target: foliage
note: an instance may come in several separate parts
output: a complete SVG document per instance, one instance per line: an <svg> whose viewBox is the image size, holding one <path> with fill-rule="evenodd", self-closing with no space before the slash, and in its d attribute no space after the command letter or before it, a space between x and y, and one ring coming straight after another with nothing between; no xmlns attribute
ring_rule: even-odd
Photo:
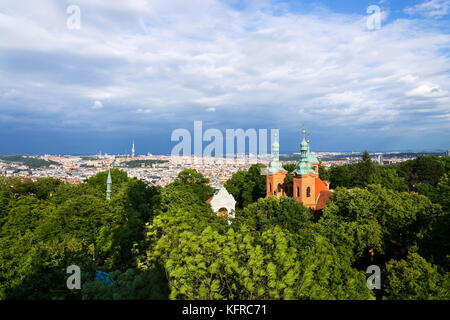
<svg viewBox="0 0 450 320"><path fill-rule="evenodd" d="M150 257L151 261L163 259L171 290L170 299L349 299L361 299L372 298L369 290L364 286L364 275L346 265L341 268L339 258L326 239L319 237L310 246L299 251L292 241L294 237L277 226L267 229L259 236L243 229L236 233L232 228L223 233L208 225L202 232L185 231L172 236L177 237L177 245L171 246L166 242L158 242Z"/></svg>
<svg viewBox="0 0 450 320"><path fill-rule="evenodd" d="M292 173L295 169L296 165L295 163L285 163L284 165L283 163L283 168L288 172L285 177L284 183L289 184L289 183L293 183L293 178Z"/></svg>
<svg viewBox="0 0 450 320"><path fill-rule="evenodd" d="M129 269L124 272L116 271L109 274L109 276L114 282L110 285L106 285L99 281L95 280L87 282L83 287L82 294L82 299L87 300L156 300L167 299L169 294L169 290L164 269L160 266L159 266L147 271L141 271L137 269Z"/></svg>
<svg viewBox="0 0 450 320"><path fill-rule="evenodd" d="M312 217L308 209L293 198L283 197L279 202L276 197L270 197L268 198L261 198L256 202L249 205L242 210L238 210L234 224L238 226L244 226L251 230L264 230L274 225L278 225L285 229L295 232L299 230L302 225L310 221Z"/></svg>
<svg viewBox="0 0 450 320"><path fill-rule="evenodd" d="M69 185L54 179L38 179L35 183L28 179L0 179L0 202L6 205L1 207L0 252L0 299L66 299L81 298L80 293L66 289L66 268L72 264L79 265L87 281L97 267L109 271L126 270L135 266L139 247L145 243L145 224L152 220L155 207L159 204L159 189L146 186L142 181L128 178L124 172L111 170L116 182L115 194L110 202L105 199L104 191L106 182L106 173L102 173L79 185Z"/></svg>
<svg viewBox="0 0 450 320"><path fill-rule="evenodd" d="M27 166L34 169L41 168L45 168L50 166L51 165L60 165L59 163L54 161L37 158L31 157L21 156L12 155L8 156L0 156L0 160L5 162L8 163L16 163Z"/></svg>
<svg viewBox="0 0 450 320"><path fill-rule="evenodd" d="M386 265L387 272L386 287L387 298L394 300L402 300L409 299L418 300L441 299L448 299L450 292L450 279L448 274L445 276L438 273L436 267L430 264L417 253L410 253L405 260L396 261L394 260L389 261Z"/></svg>
<svg viewBox="0 0 450 320"><path fill-rule="evenodd" d="M129 168L152 167L155 164L166 163L169 161L167 160L161 160L155 159L151 159L149 160L134 160L128 161L123 163L123 165Z"/></svg>
<svg viewBox="0 0 450 320"><path fill-rule="evenodd" d="M71 185L55 179L38 179L0 178L0 299L301 299L375 299L375 293L367 288L365 271L368 265L376 264L382 268L382 290L376 292L377 299L448 299L450 262L449 161L429 156L403 165L383 166L373 164L367 154L362 161L353 165L333 167L319 172L322 178L329 178L336 188L331 200L320 216L314 218L312 213L293 198L265 197L265 176L260 174L261 165L254 165L247 171L237 172L225 185L238 202L236 217L230 226L224 218L215 215L206 201L214 191L205 177L195 170L182 170L174 181L163 188L150 187L140 180L129 178L125 172L112 168L113 198L108 201L105 195L107 172L102 172L78 185ZM73 264L80 266L82 271L82 290L67 290L66 285L66 267ZM106 271L114 282L108 286L94 279L96 270ZM434 174L428 178L428 161ZM284 165L289 172L293 165Z"/></svg>
<svg viewBox="0 0 450 320"><path fill-rule="evenodd" d="M359 221L362 219L372 219L380 225L383 232L383 251L390 256L400 258L405 256L409 248L417 245L419 239L423 238L423 234L433 220L434 216L440 212L439 206L432 204L428 198L417 194L404 192L398 192L393 190L385 189L378 185L370 185L365 189L357 189L347 190L339 188L334 192L333 197L335 204L328 206L325 210L325 215L337 215L341 217L346 221Z"/></svg>
<svg viewBox="0 0 450 320"><path fill-rule="evenodd" d="M196 195L202 201L206 201L213 193L214 189L209 186L208 187L209 179L205 178L202 174L198 172L194 169L183 169L178 175L178 176L171 185L175 186L180 190L185 190Z"/></svg>
<svg viewBox="0 0 450 320"><path fill-rule="evenodd" d="M225 187L229 193L233 195L233 196L237 202L237 207L242 208L256 201L260 198L265 197L266 193L266 180L265 176L261 174L261 171L264 167L258 164L254 164L256 165L252 165L248 171L239 171L230 178L225 185Z"/></svg>
<svg viewBox="0 0 450 320"><path fill-rule="evenodd" d="M106 198L106 184L108 173L107 171L96 174L95 176L91 177L87 180L87 185L97 190L98 191L103 193ZM114 168L110 170L112 179L113 185L112 193L115 194L119 190L122 185L130 180L125 172L119 169Z"/></svg>

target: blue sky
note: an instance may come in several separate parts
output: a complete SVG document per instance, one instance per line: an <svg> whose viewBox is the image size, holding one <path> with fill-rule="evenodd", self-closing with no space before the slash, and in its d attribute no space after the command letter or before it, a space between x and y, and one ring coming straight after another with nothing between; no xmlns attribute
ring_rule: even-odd
<svg viewBox="0 0 450 320"><path fill-rule="evenodd" d="M310 132L314 151L370 151L450 149L450 0L426 0L408 1L386 0L268 1L171 0L159 1L132 0L122 1L78 0L67 1L39 0L32 2L21 0L3 0L0 11L0 154L57 154L127 153L134 138L138 153L169 153L176 143L170 141L172 130L179 128L193 129L193 120L202 120L205 129L280 128L281 152L297 151L300 138L300 126L303 121ZM78 5L81 13L81 28L75 31L67 27L68 5ZM367 7L377 5L381 10L380 29L369 29Z"/></svg>

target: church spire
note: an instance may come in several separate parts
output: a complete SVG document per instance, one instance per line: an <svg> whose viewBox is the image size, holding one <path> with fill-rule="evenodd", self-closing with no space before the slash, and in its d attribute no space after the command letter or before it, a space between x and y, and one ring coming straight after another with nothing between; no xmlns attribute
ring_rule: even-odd
<svg viewBox="0 0 450 320"><path fill-rule="evenodd" d="M314 173L316 173L315 172L309 160L309 143L306 138L307 132L305 128L304 129L304 125L302 122L302 128L301 133L303 136L303 138L300 145L300 158L296 165L294 172L300 175L304 175L310 173L308 172Z"/></svg>
<svg viewBox="0 0 450 320"><path fill-rule="evenodd" d="M110 169L108 172L107 183L106 181L107 186L106 191L106 200L111 200L112 194L112 179Z"/></svg>
<svg viewBox="0 0 450 320"><path fill-rule="evenodd" d="M272 147L271 154L271 161L268 168L269 172L274 173L280 170L281 170L285 171L280 161L279 160L279 150L280 148L278 140L278 129L275 129L274 131Z"/></svg>

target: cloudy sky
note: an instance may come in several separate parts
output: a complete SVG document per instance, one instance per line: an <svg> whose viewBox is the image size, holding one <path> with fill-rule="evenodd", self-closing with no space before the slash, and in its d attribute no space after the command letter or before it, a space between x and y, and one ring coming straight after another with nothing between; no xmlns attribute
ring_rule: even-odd
<svg viewBox="0 0 450 320"><path fill-rule="evenodd" d="M138 153L169 153L176 143L170 141L172 130L179 128L193 129L193 120L202 120L204 129L280 128L281 152L297 151L300 138L300 126L303 121L311 136L314 151L368 151L450 149L450 0L340 0L305 1L135 0L120 1L100 0L35 0L1 0L0 12L0 154L85 153L128 153L134 138ZM367 12L372 4L381 8L379 29L373 11ZM76 28L76 17L71 4L80 9L80 29Z"/></svg>

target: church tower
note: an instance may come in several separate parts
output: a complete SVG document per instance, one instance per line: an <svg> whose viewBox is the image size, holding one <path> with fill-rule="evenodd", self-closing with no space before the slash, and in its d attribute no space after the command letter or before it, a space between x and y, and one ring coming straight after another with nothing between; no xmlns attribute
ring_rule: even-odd
<svg viewBox="0 0 450 320"><path fill-rule="evenodd" d="M106 196L106 200L111 200L112 194L112 179L110 169L108 172L107 183Z"/></svg>
<svg viewBox="0 0 450 320"><path fill-rule="evenodd" d="M284 182L287 172L283 167L279 159L279 150L278 133L277 129L274 135L274 140L272 144L272 154L271 161L267 170L266 185L266 196L276 195L279 200L285 193L285 186Z"/></svg>
<svg viewBox="0 0 450 320"><path fill-rule="evenodd" d="M309 208L314 209L316 205L316 201L317 197L316 192L316 180L318 177L318 168L313 167L312 163L310 161L309 143L305 140L306 130L302 129L302 133L304 136L302 141L300 145L301 149L300 158L296 165L295 169L293 172L293 195L298 201L302 202L305 206Z"/></svg>

